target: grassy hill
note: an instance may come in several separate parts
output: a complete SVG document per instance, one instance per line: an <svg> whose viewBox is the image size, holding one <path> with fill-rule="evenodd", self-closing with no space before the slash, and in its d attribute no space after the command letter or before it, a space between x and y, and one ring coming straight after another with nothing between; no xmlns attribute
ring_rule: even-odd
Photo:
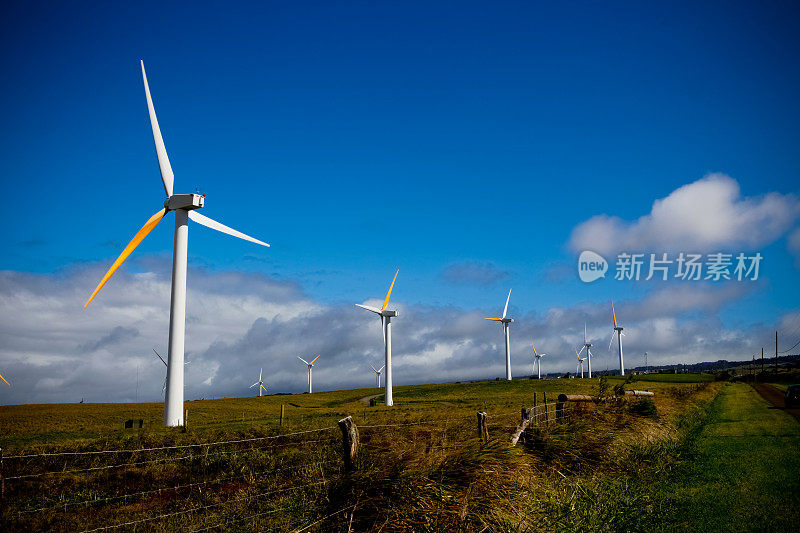
<svg viewBox="0 0 800 533"><path fill-rule="evenodd" d="M631 460L657 474L660 464L675 462L681 442L702 419L720 385L699 374L637 376L635 382L623 383L623 378L493 381L395 387L395 407L371 406L366 399L383 393L376 388L293 395L194 401L188 403L188 430L161 428L162 404L76 404L0 407L7 530L104 530L170 531L180 530L289 531L315 523L313 530L431 530L561 530L603 524L600 513L584 515L564 509L580 509L581 491L568 493L566 486L595 490L594 502L613 501L613 495L595 481L629 475ZM572 405L569 418L556 425L554 406L549 406L549 426L542 415L514 448L509 445L510 435L520 421L520 408L532 406L535 392L540 414L545 393L552 404L559 393L611 396L614 385L656 392L652 400L628 396ZM336 421L352 415L361 437L356 471L343 471L341 437ZM489 443L477 439L476 411L488 412ZM123 430L124 419L144 419L142 430ZM282 403L286 409L283 427L279 420Z"/></svg>

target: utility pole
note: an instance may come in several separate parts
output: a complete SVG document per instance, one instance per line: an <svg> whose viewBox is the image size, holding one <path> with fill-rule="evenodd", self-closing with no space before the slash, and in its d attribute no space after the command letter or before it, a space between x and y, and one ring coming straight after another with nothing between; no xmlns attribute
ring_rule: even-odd
<svg viewBox="0 0 800 533"><path fill-rule="evenodd" d="M777 375L778 369L778 332L776 329L775 336L775 371Z"/></svg>

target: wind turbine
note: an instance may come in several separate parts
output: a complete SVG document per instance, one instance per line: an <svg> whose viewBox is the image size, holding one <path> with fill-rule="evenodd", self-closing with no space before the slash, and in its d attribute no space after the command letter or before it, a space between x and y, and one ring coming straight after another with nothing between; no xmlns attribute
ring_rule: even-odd
<svg viewBox="0 0 800 533"><path fill-rule="evenodd" d="M485 318L485 320L498 321L502 324L505 341L506 371L506 380L512 380L511 366L510 349L509 326L514 320L513 318L507 318L506 316L511 292L510 288L503 312L502 317L498 318Z"/></svg>
<svg viewBox="0 0 800 533"><path fill-rule="evenodd" d="M591 356L592 356L590 348L591 348L592 344L588 342L586 330L586 324L585 322L584 333L584 342L583 346L578 354L582 353L585 348L586 352L586 356L588 364L588 376L591 380L592 376L592 371Z"/></svg>
<svg viewBox="0 0 800 533"><path fill-rule="evenodd" d="M307 365L308 369L308 394L312 393L312 369L315 362L318 359L319 355L313 359L310 363L298 356L301 361Z"/></svg>
<svg viewBox="0 0 800 533"><path fill-rule="evenodd" d="M2 379L9 387L10 385L10 384L0 373L0 379Z"/></svg>
<svg viewBox="0 0 800 533"><path fill-rule="evenodd" d="M262 395L262 390L267 393L267 389L264 386L262 378L262 374L263 368L261 368L259 374L259 380L249 387L250 388L251 388L258 385L259 387L258 392L260 398Z"/></svg>
<svg viewBox="0 0 800 533"><path fill-rule="evenodd" d="M537 379L541 379L541 366L540 359L547 354L544 353L539 355L535 349L535 347L532 343L532 347L534 354L535 359L534 364L534 368L538 368L538 372Z"/></svg>
<svg viewBox="0 0 800 533"><path fill-rule="evenodd" d="M386 310L394 283L399 273L398 269L391 283L381 308L380 309L370 306L359 304L355 304L356 306L379 315L381 321L385 352L385 361L384 368L386 369L385 386L385 406L393 406L392 389L391 343L391 318L399 316L397 310Z"/></svg>
<svg viewBox="0 0 800 533"><path fill-rule="evenodd" d="M165 366L167 369L169 368L167 363L153 347L154 352ZM164 392L166 388L167 384L167 378L165 377L164 385L162 387L162 392ZM184 365L187 365L191 362L187 360L187 361L184 362Z"/></svg>
<svg viewBox="0 0 800 533"><path fill-rule="evenodd" d="M170 211L175 211L175 221L168 356L164 419L165 426L182 426L184 422L184 362L187 260L188 238L188 219L218 231L264 246L268 244L233 229L196 212L196 210L204 206L204 195L196 194L173 194L174 177L156 116L147 80L143 60L141 65L144 87L151 125L162 181L167 198L164 202L164 207L152 216L137 233L109 269L85 304L85 309L119 267L140 243L166 215Z"/></svg>
<svg viewBox="0 0 800 533"><path fill-rule="evenodd" d="M380 388L380 378L382 370L385 368L385 365L380 368L381 369L376 369L372 364L371 366L372 370L375 372L377 379L377 387Z"/></svg>
<svg viewBox="0 0 800 533"><path fill-rule="evenodd" d="M576 356L578 359L578 363L576 367L576 376L579 368L580 370L581 378L585 377L584 376L583 367L583 363L585 359L580 357L578 350L574 350L576 351Z"/></svg>
<svg viewBox="0 0 800 533"><path fill-rule="evenodd" d="M611 349L611 345L613 342L614 336L616 333L618 342L618 347L620 370L620 375L624 376L625 374L623 358L623 353L621 337L625 335L622 332L624 327L618 326L614 308L613 301L612 302L612 306L613 328L612 335L609 344L609 350Z"/></svg>

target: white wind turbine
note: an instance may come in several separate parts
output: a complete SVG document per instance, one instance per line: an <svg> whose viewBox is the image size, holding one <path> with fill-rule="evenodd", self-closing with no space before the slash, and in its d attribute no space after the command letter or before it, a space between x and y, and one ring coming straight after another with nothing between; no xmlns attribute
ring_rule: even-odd
<svg viewBox="0 0 800 533"><path fill-rule="evenodd" d="M577 377L578 368L580 371L580 377L582 378L584 377L583 364L585 358L581 358L577 349L576 352L576 357L578 358L578 362L576 368L576 375Z"/></svg>
<svg viewBox="0 0 800 533"><path fill-rule="evenodd" d="M534 364L534 369L536 370L538 369L537 375L537 379L541 379L541 364L540 359L546 355L546 353L538 354L536 350L535 351L535 347L532 343L532 347L534 354L535 359Z"/></svg>
<svg viewBox="0 0 800 533"><path fill-rule="evenodd" d="M167 367L167 379L164 422L165 426L182 426L184 422L183 400L184 396L184 357L188 232L188 219L210 228L264 246L268 244L242 233L202 215L194 210L204 207L204 196L197 194L173 194L174 175L167 154L156 116L143 63L141 62L143 81L152 130L162 181L166 195L163 208L153 215L136 234L104 276L84 306L88 305L118 268L140 243L165 216L170 211L175 211L175 223L169 333L169 345Z"/></svg>
<svg viewBox="0 0 800 533"><path fill-rule="evenodd" d="M258 394L260 398L262 395L262 390L267 393L267 390L264 385L263 382L262 376L263 368L261 368L259 374L259 376L258 381L253 384L248 388L254 388L252 387L258 386Z"/></svg>
<svg viewBox="0 0 800 533"><path fill-rule="evenodd" d="M308 393L312 393L312 369L315 362L319 356L318 354L310 363L306 361L302 358L298 356L301 361L307 365L308 369Z"/></svg>
<svg viewBox="0 0 800 533"><path fill-rule="evenodd" d="M506 380L512 380L510 350L509 325L515 320L506 316L511 292L510 288L503 312L502 317L496 318L485 318L485 320L498 321L502 324L505 342L506 370Z"/></svg>
<svg viewBox="0 0 800 533"><path fill-rule="evenodd" d="M169 368L166 361L163 358L153 347L154 352L165 366L167 369ZM162 392L164 392L166 388L167 384L167 379L165 376L165 380L164 383L162 387ZM184 362L184 365L187 365L191 362L187 360L187 361Z"/></svg>
<svg viewBox="0 0 800 533"><path fill-rule="evenodd" d="M621 337L625 335L622 332L624 328L620 326L618 326L614 308L613 301L612 302L612 306L613 328L612 335L609 344L609 351L612 345L615 333L617 336L618 344L618 348L620 371L620 375L624 376L625 374L623 356L622 342Z"/></svg>
<svg viewBox="0 0 800 533"><path fill-rule="evenodd" d="M381 373L385 367L385 365L380 368L381 369L376 369L372 364L371 366L372 370L375 372L377 379L377 387L380 388L380 379Z"/></svg>
<svg viewBox="0 0 800 533"><path fill-rule="evenodd" d="M393 406L392 389L391 342L391 318L399 316L397 310L387 310L389 299L399 271L398 269L391 283L382 306L380 309L370 306L359 304L354 305L379 315L381 321L385 352L385 362L384 366L386 370L385 385L385 406Z"/></svg>
<svg viewBox="0 0 800 533"><path fill-rule="evenodd" d="M588 364L588 376L591 380L592 376L592 367L591 358L592 356L590 348L591 348L592 344L588 342L586 330L586 324L585 322L584 333L584 343L582 349L578 353L579 356L585 349L586 351L586 356Z"/></svg>

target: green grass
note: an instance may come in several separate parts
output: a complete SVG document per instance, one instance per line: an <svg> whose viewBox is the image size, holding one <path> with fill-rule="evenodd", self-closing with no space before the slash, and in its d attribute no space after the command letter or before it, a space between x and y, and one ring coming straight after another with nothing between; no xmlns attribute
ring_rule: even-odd
<svg viewBox="0 0 800 533"><path fill-rule="evenodd" d="M770 406L747 384L727 384L713 403L708 420L696 440L696 459L687 465L662 493L675 507L671 519L677 527L698 531L787 531L795 528L800 521L800 425L790 416Z"/></svg>
<svg viewBox="0 0 800 533"><path fill-rule="evenodd" d="M521 407L532 407L534 392L540 406L545 393L552 403L559 393L597 394L600 379L491 381L395 387L395 407L370 406L360 399L383 393L378 388L187 402L189 431L161 428L162 404L82 404L0 407L0 444L7 455L42 452L133 449L234 439L263 439L210 448L118 453L5 462L5 475L84 469L154 459L163 461L125 468L7 481L8 531L75 530L211 505L207 512L191 512L137 526L137 531L165 531L206 527L280 509L247 525L227 523L228 530L290 530L355 504L356 515L338 514L316 526L321 530L352 530L489 531L543 530L572 531L637 529L639 525L655 530L651 518L671 515L644 479L664 479L681 466L688 440L677 437L699 431L705 404L722 385L698 376L649 375L626 384L624 388L652 390L657 413L635 414L631 397L574 405L570 424L534 427L514 449L508 446L509 435L519 420ZM357 471L346 475L341 468L341 445L336 420L352 414L362 436ZM122 494L203 481L202 491L191 489L119 499ZM484 445L476 438L475 411L487 411L491 441ZM260 494L303 482L325 482L318 486L262 498ZM323 433L263 441L283 433L335 426ZM128 418L143 418L147 426L143 431L124 430L121 423ZM283 428L278 425L281 404L287 409ZM661 510L657 513L641 512L641 505ZM50 510L31 513L41 506Z"/></svg>

